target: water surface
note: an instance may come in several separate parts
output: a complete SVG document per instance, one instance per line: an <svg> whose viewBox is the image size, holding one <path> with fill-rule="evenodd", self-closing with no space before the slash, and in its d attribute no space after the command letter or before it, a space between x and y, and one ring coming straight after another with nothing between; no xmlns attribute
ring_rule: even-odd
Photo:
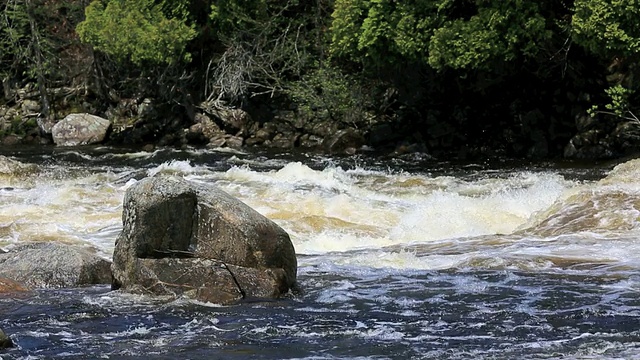
<svg viewBox="0 0 640 360"><path fill-rule="evenodd" d="M56 241L87 246L109 260L121 225L122 199L127 188L143 177L169 173L224 189L279 224L290 234L298 255L301 293L279 301L247 303L226 307L180 299L170 301L114 292L104 286L76 289L44 289L27 298L0 298L1 325L18 346L0 355L12 359L80 358L225 359L536 359L569 358L583 359L640 358L640 250L638 222L640 203L640 163L632 160L621 165L582 166L578 164L469 163L437 162L426 157L398 158L360 156L332 158L309 154L242 153L205 150L141 152L101 147L80 149L34 149L5 154L28 165L22 172L0 174L0 246L6 249L25 241Z"/></svg>

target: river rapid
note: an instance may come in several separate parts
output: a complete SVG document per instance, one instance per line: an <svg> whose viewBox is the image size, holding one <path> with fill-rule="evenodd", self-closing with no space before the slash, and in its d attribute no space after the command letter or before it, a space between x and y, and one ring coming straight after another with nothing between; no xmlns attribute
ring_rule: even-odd
<svg viewBox="0 0 640 360"><path fill-rule="evenodd" d="M46 289L18 298L0 298L0 325L12 338L17 347L0 352L1 359L176 359L631 359L640 357L640 161L585 167L570 164L448 163L415 157L402 159L365 156L334 158L305 154L289 155L196 150L143 152L101 147L77 149L28 149L4 154L33 167L19 173L0 174L0 247L7 249L26 241L54 241L84 245L110 260L121 224L122 202L126 189L143 177L167 173L218 186L279 224L290 234L298 255L300 293L279 301L252 302L228 307L179 299L170 302L110 290L107 285L76 289Z"/></svg>

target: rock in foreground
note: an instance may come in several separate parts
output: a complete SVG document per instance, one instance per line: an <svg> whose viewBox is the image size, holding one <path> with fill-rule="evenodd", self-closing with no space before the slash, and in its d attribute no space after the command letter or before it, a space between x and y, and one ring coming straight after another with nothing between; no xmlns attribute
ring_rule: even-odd
<svg viewBox="0 0 640 360"><path fill-rule="evenodd" d="M1 328L0 330L0 349L3 349L13 347L13 343L11 339L5 333Z"/></svg>
<svg viewBox="0 0 640 360"><path fill-rule="evenodd" d="M277 225L243 203L215 187L192 183L177 177L154 177L142 180L128 189L124 199L123 230L116 241L112 269L114 279L113 288L133 292L158 295L187 296L200 301L227 304L250 298L279 298L295 286L297 266L294 248L287 233Z"/></svg>
<svg viewBox="0 0 640 360"><path fill-rule="evenodd" d="M0 277L9 279L30 288L51 288L74 287L96 284L107 284L111 282L110 262L81 247L48 242L41 243L31 243L20 245L8 252L0 254Z"/></svg>

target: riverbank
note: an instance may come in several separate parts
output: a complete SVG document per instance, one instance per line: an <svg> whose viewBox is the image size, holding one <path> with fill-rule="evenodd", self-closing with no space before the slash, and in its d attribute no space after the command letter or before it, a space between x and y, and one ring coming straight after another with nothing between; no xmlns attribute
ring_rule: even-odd
<svg viewBox="0 0 640 360"><path fill-rule="evenodd" d="M628 157L640 152L640 122L634 119L621 119L611 116L597 119L584 114L576 119L574 132L565 134L562 148L551 152L547 138L534 130L528 136L510 140L489 138L486 143L478 140L465 144L454 143L443 146L424 138L420 131L411 130L411 124L402 121L376 118L372 114L366 122L352 123L336 120L305 119L293 110L279 110L279 106L268 109L219 107L191 107L189 112L184 107L159 104L148 98L137 101L122 101L102 112L97 111L98 105L90 103L88 99L69 89L54 89L53 93L72 94L83 107L69 107L64 98L53 97L59 109L54 120L44 120L38 111L41 107L38 93L31 91L33 84L18 91L12 106L0 105L0 145L10 147L24 145L45 146L53 144L51 132L54 125L68 115L80 110L97 112L109 121L109 131L100 143L109 146L132 146L147 150L163 147L229 148L233 149L262 148L284 151L311 151L332 155L345 155L357 153L373 153L394 156L414 156L445 160L489 159L495 157L535 160L552 159L602 160Z"/></svg>

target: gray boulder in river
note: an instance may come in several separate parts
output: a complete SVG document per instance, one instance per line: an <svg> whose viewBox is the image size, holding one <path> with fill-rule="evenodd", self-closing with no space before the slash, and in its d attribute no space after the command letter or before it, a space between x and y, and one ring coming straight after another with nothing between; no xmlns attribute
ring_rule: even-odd
<svg viewBox="0 0 640 360"><path fill-rule="evenodd" d="M57 123L52 127L51 131L54 143L60 146L74 146L100 143L104 140L111 126L111 124L109 120L93 115L85 113L69 114L62 120Z"/></svg>
<svg viewBox="0 0 640 360"><path fill-rule="evenodd" d="M0 277L9 279L30 288L54 288L73 287L97 284L107 284L111 281L110 262L96 255L91 251L81 247L50 242L33 242L19 245L8 252L0 254Z"/></svg>
<svg viewBox="0 0 640 360"><path fill-rule="evenodd" d="M159 295L184 296L206 302L227 304L250 298L278 298L286 293L296 284L297 262L294 248L287 233L277 225L245 204L214 186L193 183L177 177L152 177L139 181L126 191L123 207L123 230L116 240L112 266L113 288L132 292Z"/></svg>

